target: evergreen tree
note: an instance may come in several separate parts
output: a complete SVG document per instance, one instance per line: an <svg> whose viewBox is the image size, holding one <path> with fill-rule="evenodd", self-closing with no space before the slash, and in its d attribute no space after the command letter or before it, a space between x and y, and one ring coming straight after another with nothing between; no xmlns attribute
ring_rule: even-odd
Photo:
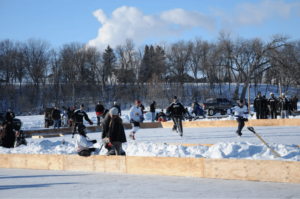
<svg viewBox="0 0 300 199"><path fill-rule="evenodd" d="M112 77L112 73L117 59L115 54L112 48L108 45L108 46L102 56L102 61L103 65L101 73L102 79L102 83L105 87L105 82L107 82L109 76L110 79Z"/></svg>

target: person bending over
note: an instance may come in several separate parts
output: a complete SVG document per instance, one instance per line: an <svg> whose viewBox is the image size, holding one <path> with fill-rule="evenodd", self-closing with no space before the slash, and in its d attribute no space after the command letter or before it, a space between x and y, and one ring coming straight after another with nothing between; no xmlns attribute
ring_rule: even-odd
<svg viewBox="0 0 300 199"><path fill-rule="evenodd" d="M88 121L90 125L93 125L93 123L89 118L85 111L84 112L84 107L83 103L80 107L80 109L75 111L73 115L72 114L72 119L74 123L73 126L73 131L72 138L74 138L74 135L76 131L76 127L80 124L83 124L83 116L87 122Z"/></svg>
<svg viewBox="0 0 300 199"><path fill-rule="evenodd" d="M95 150L95 148L91 148L93 145L94 144L98 142L95 140L91 140L86 136L87 132L85 125L81 124L79 124L77 128L78 128L78 131L79 135L77 135L75 146L75 148L78 153L78 155L83 156L90 156L91 152L94 152Z"/></svg>
<svg viewBox="0 0 300 199"><path fill-rule="evenodd" d="M245 124L245 121L248 121L248 110L246 104L245 106L243 100L239 100L239 101L238 105L234 108L234 113L235 111L234 116L235 116L237 121L239 125L238 126L238 130L236 132L238 135L239 136L243 135L242 134L242 132L241 132Z"/></svg>

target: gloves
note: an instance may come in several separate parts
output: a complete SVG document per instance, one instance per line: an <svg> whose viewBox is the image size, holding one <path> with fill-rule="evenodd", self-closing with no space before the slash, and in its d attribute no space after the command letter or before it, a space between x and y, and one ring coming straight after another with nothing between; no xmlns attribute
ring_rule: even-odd
<svg viewBox="0 0 300 199"><path fill-rule="evenodd" d="M245 122L248 122L248 118L243 118Z"/></svg>
<svg viewBox="0 0 300 199"><path fill-rule="evenodd" d="M89 141L93 143L93 144L97 143L97 140L91 140Z"/></svg>
<svg viewBox="0 0 300 199"><path fill-rule="evenodd" d="M113 146L111 142L110 143L110 138L107 138L107 142L106 140L108 147L112 147Z"/></svg>
<svg viewBox="0 0 300 199"><path fill-rule="evenodd" d="M88 124L93 125L93 122L91 121L88 122L90 123Z"/></svg>

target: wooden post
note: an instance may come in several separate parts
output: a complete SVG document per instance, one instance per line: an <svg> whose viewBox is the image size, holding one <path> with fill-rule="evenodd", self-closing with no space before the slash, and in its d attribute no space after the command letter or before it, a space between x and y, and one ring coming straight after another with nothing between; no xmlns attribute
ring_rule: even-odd
<svg viewBox="0 0 300 199"><path fill-rule="evenodd" d="M248 112L250 115L250 103L251 105L250 100L250 87L248 85Z"/></svg>
<svg viewBox="0 0 300 199"><path fill-rule="evenodd" d="M279 86L280 96L281 98L282 96L281 84L279 82Z"/></svg>

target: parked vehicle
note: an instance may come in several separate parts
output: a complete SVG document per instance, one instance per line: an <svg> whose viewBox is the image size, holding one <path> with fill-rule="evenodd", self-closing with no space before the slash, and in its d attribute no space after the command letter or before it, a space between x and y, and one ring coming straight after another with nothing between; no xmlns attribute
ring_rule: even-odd
<svg viewBox="0 0 300 199"><path fill-rule="evenodd" d="M205 103L201 104L200 102L200 105L202 105L203 109L207 112L209 116L213 116L215 114L219 112L221 115L225 115L227 112L227 110L235 106L236 104L237 103L233 103L229 100L225 98L208 98Z"/></svg>
<svg viewBox="0 0 300 199"><path fill-rule="evenodd" d="M21 126L21 120L16 118L13 118L13 128L15 131L19 131ZM5 118L6 112L4 111L5 112L0 112L0 125L2 125L2 124L5 120Z"/></svg>

